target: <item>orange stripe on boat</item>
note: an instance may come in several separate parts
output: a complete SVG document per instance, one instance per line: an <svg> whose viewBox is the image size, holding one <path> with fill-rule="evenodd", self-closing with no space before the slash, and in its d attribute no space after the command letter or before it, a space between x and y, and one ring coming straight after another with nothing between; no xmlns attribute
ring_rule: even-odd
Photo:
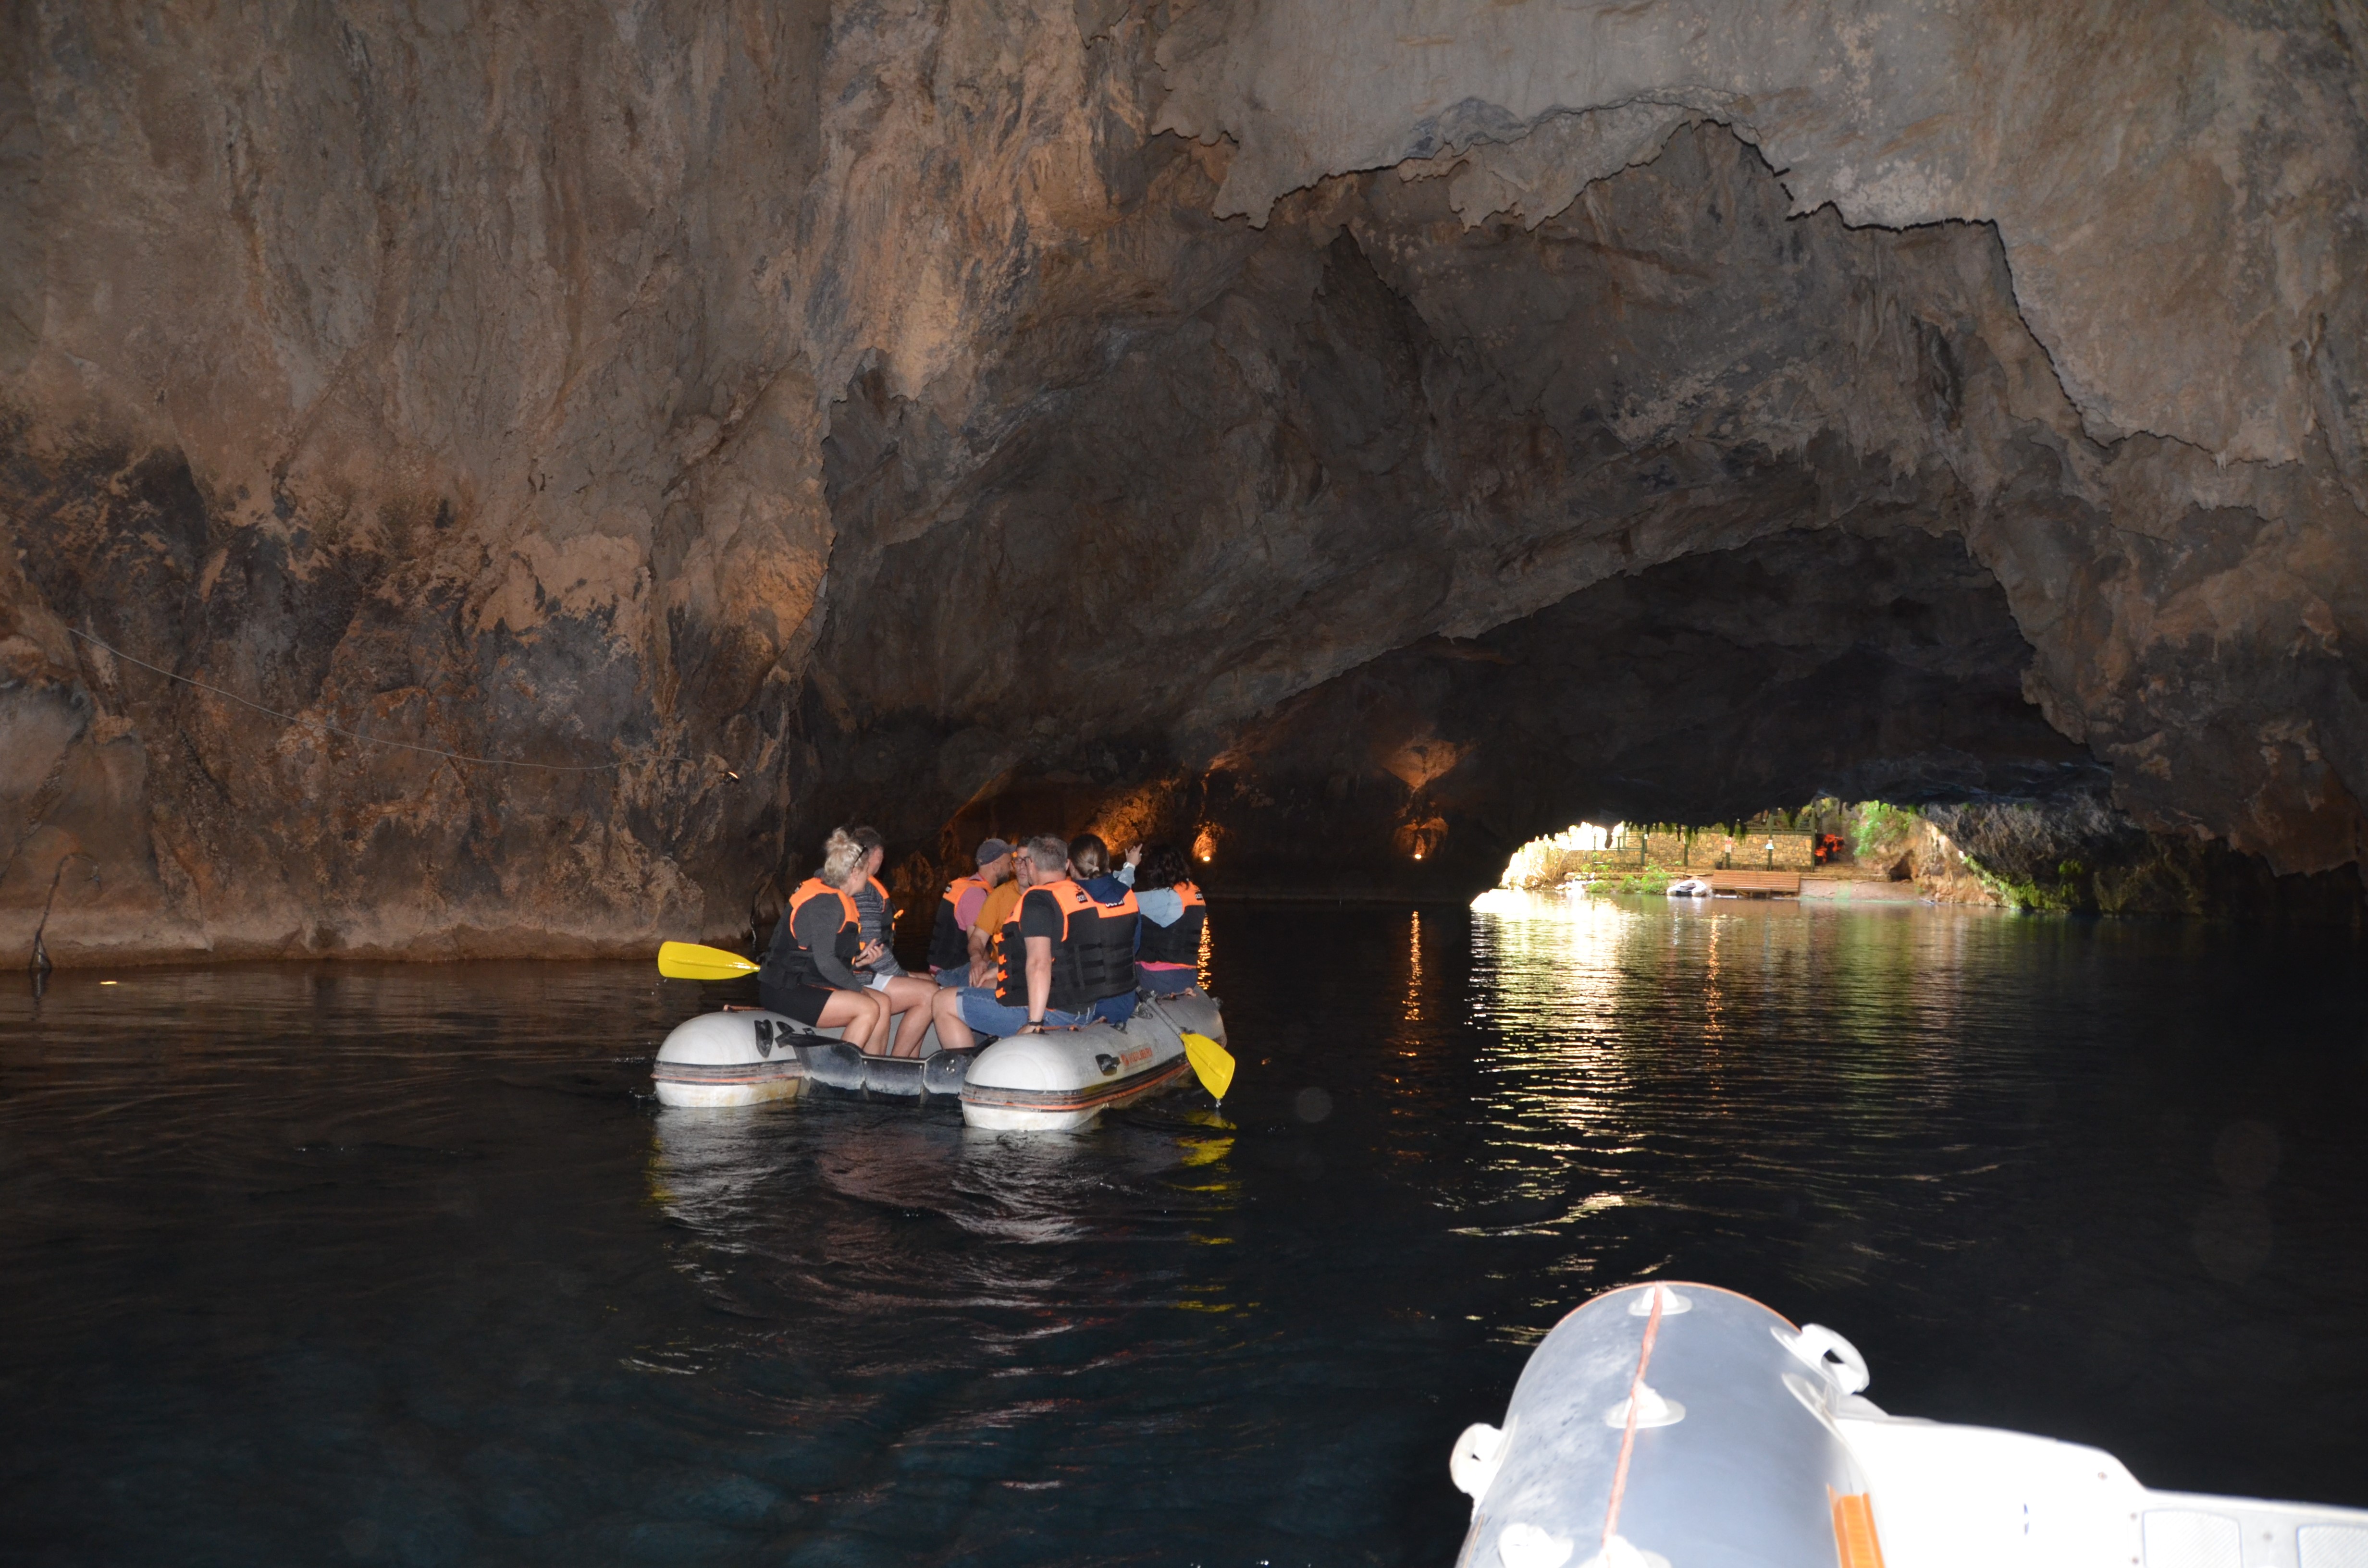
<svg viewBox="0 0 2368 1568"><path fill-rule="evenodd" d="M965 1103L1007 1108L1053 1111L1073 1111L1149 1090L1179 1075L1190 1064L1181 1059L1165 1067L1111 1085L1099 1085L1066 1097L1053 1099L1050 1091L999 1091L993 1087L966 1085L962 1096ZM1019 1098L1017 1095L1044 1096L1037 1098Z"/></svg>
<svg viewBox="0 0 2368 1568"><path fill-rule="evenodd" d="M1876 1530L1870 1494L1839 1494L1828 1488L1839 1568L1883 1568L1883 1557Z"/></svg>

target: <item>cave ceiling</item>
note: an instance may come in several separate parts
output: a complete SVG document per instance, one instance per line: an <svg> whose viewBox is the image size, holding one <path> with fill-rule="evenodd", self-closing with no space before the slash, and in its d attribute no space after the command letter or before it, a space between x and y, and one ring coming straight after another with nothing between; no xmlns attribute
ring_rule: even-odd
<svg viewBox="0 0 2368 1568"><path fill-rule="evenodd" d="M101 5L7 8L0 57L0 499L16 547L0 572L10 837L0 917L63 955L632 951L654 935L728 935L833 822L865 817L926 860L983 826L1219 831L1237 875L1401 888L1413 832L1434 877L1487 881L1511 843L1590 813L1704 820L1828 791L1917 801L2107 800L2127 821L2315 872L2358 864L2368 740L2360 691L2368 488L2368 122L2358 12L2198 8L2136 25L2114 7L1428 6L1304 3L477 7L460 1L247 13Z"/></svg>

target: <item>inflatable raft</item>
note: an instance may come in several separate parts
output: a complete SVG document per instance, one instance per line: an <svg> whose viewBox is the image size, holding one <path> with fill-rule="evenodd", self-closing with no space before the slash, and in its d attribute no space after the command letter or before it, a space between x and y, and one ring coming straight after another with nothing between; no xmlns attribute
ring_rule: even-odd
<svg viewBox="0 0 2368 1568"><path fill-rule="evenodd" d="M1099 1025L1002 1039L982 1051L971 1066L961 1093L964 1119L973 1126L992 1130L1055 1131L1082 1127L1104 1111L1135 1102L1172 1087L1190 1075L1182 1033L1196 1032L1225 1044L1222 1017L1214 1000L1196 992L1175 997L1144 1000L1124 1026Z"/></svg>
<svg viewBox="0 0 2368 1568"><path fill-rule="evenodd" d="M915 1059L871 1055L773 1012L746 1008L703 1015L678 1025L661 1045L652 1074L658 1099L667 1106L735 1106L801 1096L814 1086L879 1095L960 1096L966 1122L995 1130L1063 1130L1082 1127L1104 1111L1171 1088L1190 1073L1181 1035L1188 1030L1224 1042L1222 1016L1214 1000L1198 993L1144 1001L1123 1027L1102 1024L1002 1040L971 1051L940 1051L932 1028Z"/></svg>
<svg viewBox="0 0 2368 1568"><path fill-rule="evenodd" d="M1458 1439L1449 1467L1456 1485L1474 1498L1473 1519L1459 1562L1466 1568L1688 1568L1749 1563L1782 1568L2353 1568L2368 1562L2368 1511L2147 1490L2104 1451L2029 1435L1891 1416L1861 1395L1870 1379L1863 1358L1839 1334L1815 1324L1798 1328L1751 1299L1700 1284L1633 1286L1598 1297L1566 1317L1530 1357L1500 1427L1475 1424Z"/></svg>
<svg viewBox="0 0 2368 1568"><path fill-rule="evenodd" d="M734 1009L696 1017L677 1027L662 1044L652 1074L658 1099L668 1106L735 1106L801 1096L813 1086L909 1096L958 1094L973 1051L939 1051L933 1028L924 1039L922 1056L908 1058L867 1055L836 1038L836 1031L815 1031L779 1014L757 1009Z"/></svg>

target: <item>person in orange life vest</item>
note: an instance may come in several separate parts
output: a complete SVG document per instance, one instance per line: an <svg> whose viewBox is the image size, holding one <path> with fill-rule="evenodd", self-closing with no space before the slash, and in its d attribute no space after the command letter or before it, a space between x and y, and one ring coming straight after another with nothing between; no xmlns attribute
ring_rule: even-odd
<svg viewBox="0 0 2368 1568"><path fill-rule="evenodd" d="M1090 1007L1100 997L1088 990L1087 967L1096 951L1098 907L1069 877L1065 844L1054 835L1030 838L1016 859L1019 897L996 940L999 959L996 983L939 991L934 1017L941 1044L949 1049L967 1049L980 1033L1001 1037L1042 1032L1046 1027L1078 1027L1091 1020Z"/></svg>
<svg viewBox="0 0 2368 1568"><path fill-rule="evenodd" d="M949 884L938 908L928 957L933 976L940 987L984 983L985 965L973 976L970 937L990 892L1012 877L1012 848L1001 838L990 837L981 842L975 854L976 874L956 879Z"/></svg>
<svg viewBox="0 0 2368 1568"><path fill-rule="evenodd" d="M865 881L863 847L843 830L835 830L825 845L820 871L793 891L757 977L763 1006L813 1028L840 1027L846 1042L863 1049L886 1029L889 1014L885 999L871 992L852 965L871 955L861 943L860 916L851 893Z"/></svg>
<svg viewBox="0 0 2368 1568"><path fill-rule="evenodd" d="M1009 922L1025 888L1020 871L1029 859L1023 844L1014 854L1014 877L994 887L983 902L965 940L971 966L964 983L975 986L992 986L997 967L996 949L1001 932Z"/></svg>
<svg viewBox="0 0 2368 1568"><path fill-rule="evenodd" d="M1101 948L1099 970L1110 983L1096 988L1108 993L1094 1003L1093 1017L1118 1025L1133 1016L1138 1001L1134 966L1138 909L1131 885L1140 848L1118 875L1108 871L1109 847L1099 836L1089 833L1069 841L1068 849L1072 878L1100 907L1097 936Z"/></svg>
<svg viewBox="0 0 2368 1568"><path fill-rule="evenodd" d="M904 971L893 951L894 907L892 897L878 877L884 861L884 841L875 828L861 826L850 829L850 835L865 849L864 885L853 892L865 947L880 955L871 964L856 966L871 989L886 998L891 1015L903 1017L887 1054L902 1057L918 1056L928 1022L936 986Z"/></svg>
<svg viewBox="0 0 2368 1568"><path fill-rule="evenodd" d="M1138 904L1136 972L1141 988L1155 995L1173 995L1197 987L1200 946L1206 913L1204 899L1189 877L1189 865L1182 853L1171 845L1155 842L1144 852L1136 878L1135 897Z"/></svg>

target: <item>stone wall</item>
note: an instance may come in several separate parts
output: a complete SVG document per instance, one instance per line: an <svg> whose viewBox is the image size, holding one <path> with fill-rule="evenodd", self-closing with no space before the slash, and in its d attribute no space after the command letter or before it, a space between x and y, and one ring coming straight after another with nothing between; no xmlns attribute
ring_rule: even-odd
<svg viewBox="0 0 2368 1568"><path fill-rule="evenodd" d="M1723 868L1809 871L1816 869L1814 834L1791 830L1742 835L1714 827L1692 833L1631 832L1620 846L1600 849L1557 850L1539 857L1525 871L1520 885L1549 888L1575 877L1617 876L1649 869L1682 874Z"/></svg>

